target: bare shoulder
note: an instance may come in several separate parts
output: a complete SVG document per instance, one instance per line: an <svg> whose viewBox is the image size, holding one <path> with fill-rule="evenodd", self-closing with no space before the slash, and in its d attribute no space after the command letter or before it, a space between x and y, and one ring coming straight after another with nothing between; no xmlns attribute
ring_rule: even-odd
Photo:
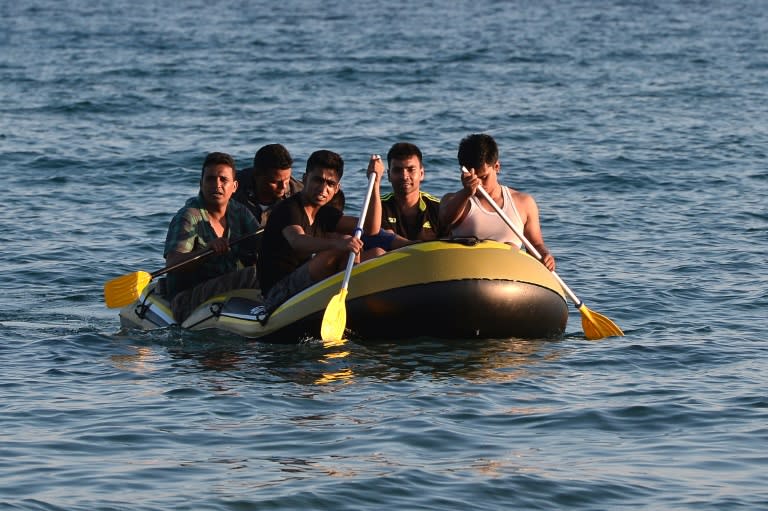
<svg viewBox="0 0 768 511"><path fill-rule="evenodd" d="M508 187L508 188L518 210L527 214L531 213L535 213L538 211L538 207L534 198L531 194L516 190Z"/></svg>
<svg viewBox="0 0 768 511"><path fill-rule="evenodd" d="M442 203L448 200L449 200L456 195L457 195L457 192L450 192L445 194L438 200Z"/></svg>
<svg viewBox="0 0 768 511"><path fill-rule="evenodd" d="M527 193L517 190L510 187L506 187L509 191L512 197L517 201L521 203L533 200L533 196Z"/></svg>

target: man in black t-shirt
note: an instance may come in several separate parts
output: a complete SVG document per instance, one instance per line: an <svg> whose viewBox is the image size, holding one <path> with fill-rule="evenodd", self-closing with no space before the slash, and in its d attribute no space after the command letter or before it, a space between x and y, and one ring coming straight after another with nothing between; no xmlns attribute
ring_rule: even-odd
<svg viewBox="0 0 768 511"><path fill-rule="evenodd" d="M266 225L258 259L260 280L267 313L271 312L287 299L318 281L345 269L351 251L359 255L360 261L383 254L383 249L377 248L363 252L363 243L354 234L359 218L346 215L329 203L338 191L343 172L344 161L339 154L326 150L313 152L308 159L301 192L282 201L274 208ZM363 227L365 234L377 234L381 222L381 207L379 201L371 201ZM373 155L367 172L376 174L373 190L373 194L379 194L379 183L384 170L380 157Z"/></svg>

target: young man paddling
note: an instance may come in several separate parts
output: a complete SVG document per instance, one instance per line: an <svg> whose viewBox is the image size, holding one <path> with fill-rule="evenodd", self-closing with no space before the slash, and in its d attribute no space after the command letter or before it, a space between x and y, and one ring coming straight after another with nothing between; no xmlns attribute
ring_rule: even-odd
<svg viewBox="0 0 768 511"><path fill-rule="evenodd" d="M329 203L339 191L340 181L343 175L344 163L340 155L329 150L320 150L313 153L308 159L301 192L282 201L275 207L266 226L258 259L262 290L265 300L265 308L268 314L290 297L324 278L345 269L350 251L357 253L360 261L383 254L383 250L379 248L363 252L363 242L353 236L359 218L345 215L340 210ZM377 234L381 221L381 206L379 201L371 201L363 227L365 234ZM372 157L368 167L368 174L376 174L373 194L378 194L383 167L380 157Z"/></svg>
<svg viewBox="0 0 768 511"><path fill-rule="evenodd" d="M470 170L461 174L462 189L457 192L447 194L441 199L440 214L441 223L449 227L452 237L476 237L480 239L491 239L522 247L522 242L495 210L478 192L480 184L493 200L520 229L525 236L542 256L542 262L551 271L555 269L555 260L545 245L540 227L538 206L532 196L500 184L497 179L501 169L498 146L493 138L486 134L472 134L461 140L458 152L458 160L460 167Z"/></svg>
<svg viewBox="0 0 768 511"><path fill-rule="evenodd" d="M193 257L208 249L212 249L214 254L189 263L169 273L167 277L167 294L175 319L179 323L183 322L196 307L214 295L234 289L259 287L254 261L247 255L255 250L254 236L232 246L232 241L246 235L254 233L260 228L258 221L244 205L230 199L237 188L235 161L228 153L212 152L207 155L203 164L198 196L189 199L171 220L166 238L164 254L168 266L175 265Z"/></svg>

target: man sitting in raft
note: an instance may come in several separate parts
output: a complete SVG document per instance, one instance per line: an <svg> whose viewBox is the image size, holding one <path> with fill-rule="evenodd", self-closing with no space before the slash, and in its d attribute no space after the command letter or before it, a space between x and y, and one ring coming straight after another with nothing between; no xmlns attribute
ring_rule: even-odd
<svg viewBox="0 0 768 511"><path fill-rule="evenodd" d="M351 251L358 254L358 262L383 254L385 250L377 248L363 252L363 241L353 236L359 218L345 215L340 209L329 204L338 192L344 168L344 162L340 155L328 150L320 150L311 154L307 162L301 192L282 201L275 207L266 226L258 259L262 293L265 298L266 314L270 313L286 300L300 291L329 276L345 269ZM365 234L377 234L381 223L381 206L379 201L371 201L363 227ZM380 157L372 157L368 167L368 175L376 173L373 194L379 195L379 183L384 170Z"/></svg>
<svg viewBox="0 0 768 511"><path fill-rule="evenodd" d="M277 203L291 195L298 193L302 187L301 182L292 177L292 170L293 160L288 150L281 144L274 143L265 145L258 149L253 158L253 166L242 170L237 173L238 189L232 197L247 206L254 215L261 225L266 225L269 214Z"/></svg>
<svg viewBox="0 0 768 511"><path fill-rule="evenodd" d="M237 188L235 160L227 153L213 152L207 155L203 164L198 196L188 199L184 207L179 210L170 222L165 243L164 255L168 266L176 265L208 249L213 249L214 254L189 263L169 273L167 277L167 294L176 321L181 324L197 306L213 296L230 290L244 288L258 288L256 268L246 254L254 252L253 237L231 246L231 241L259 230L260 226L253 214L243 205L230 199Z"/></svg>
<svg viewBox="0 0 768 511"><path fill-rule="evenodd" d="M364 237L366 248L380 246L388 250L394 249L420 241L436 240L442 233L439 218L439 208L440 200L427 192L421 191L420 186L425 176L421 150L414 144L407 142L397 142L391 146L387 154L387 176L393 191L381 196L382 208L382 220L381 231L377 237Z"/></svg>
<svg viewBox="0 0 768 511"><path fill-rule="evenodd" d="M461 173L462 189L455 193L447 193L441 200L440 212L441 224L449 226L452 237L475 237L479 239L490 239L522 247L522 241L478 191L480 185L515 224L542 256L542 263L552 272L555 268L555 260L544 243L540 227L538 206L532 196L500 184L497 179L501 169L498 146L493 138L486 134L472 134L461 140L458 152L458 164L470 171Z"/></svg>

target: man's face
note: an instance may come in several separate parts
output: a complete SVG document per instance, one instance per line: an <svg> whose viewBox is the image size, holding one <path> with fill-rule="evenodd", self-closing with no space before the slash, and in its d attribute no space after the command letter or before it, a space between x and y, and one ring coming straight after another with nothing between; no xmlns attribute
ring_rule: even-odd
<svg viewBox="0 0 768 511"><path fill-rule="evenodd" d="M388 177L394 192L397 195L406 195L420 190L420 185L424 177L424 172L423 167L417 156L413 155L402 159L393 158L390 163L388 173Z"/></svg>
<svg viewBox="0 0 768 511"><path fill-rule="evenodd" d="M226 164L221 163L210 166L205 169L202 177L200 186L203 197L207 205L218 207L226 206L236 189L238 184L235 178L235 172L233 168Z"/></svg>
<svg viewBox="0 0 768 511"><path fill-rule="evenodd" d="M260 203L265 204L272 204L286 197L289 192L289 185L292 172L291 168L277 169L271 170L263 175L256 178L256 184L257 196Z"/></svg>
<svg viewBox="0 0 768 511"><path fill-rule="evenodd" d="M475 168L475 175L481 180L482 184L485 188L492 188L497 182L497 174L500 167L499 161L494 164L483 163L479 168Z"/></svg>
<svg viewBox="0 0 768 511"><path fill-rule="evenodd" d="M305 173L303 182L304 186L303 193L308 202L316 206L321 206L326 204L333 198L339 187L339 180L338 173L334 169L313 168L309 172Z"/></svg>

